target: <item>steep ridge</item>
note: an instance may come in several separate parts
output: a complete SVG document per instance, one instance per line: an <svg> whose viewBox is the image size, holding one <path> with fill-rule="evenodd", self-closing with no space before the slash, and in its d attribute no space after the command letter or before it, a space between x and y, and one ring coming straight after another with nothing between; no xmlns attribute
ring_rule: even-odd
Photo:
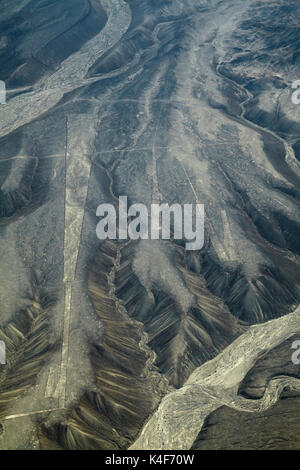
<svg viewBox="0 0 300 470"><path fill-rule="evenodd" d="M95 387L84 395L74 409L69 411L65 422L56 424L49 428L43 427L40 437L43 448L47 448L52 445L51 440L57 443L64 449L124 449L130 445L145 420L158 404L162 395L166 391L167 381L160 377L153 363L155 357L147 345L147 338L140 323L129 318L125 310L119 304L114 292L114 282L115 270L118 263L119 249L118 245L113 242L107 241L102 244L98 253L90 267L88 276L88 287L96 313L102 321L104 328L104 335L102 345L91 345L91 361L95 375Z"/></svg>
<svg viewBox="0 0 300 470"><path fill-rule="evenodd" d="M9 413L10 405L25 394L36 382L39 373L49 360L49 358L57 346L50 334L50 324L49 311L50 307L53 302L47 295L40 286L38 281L33 274L32 281L32 291L29 297L29 302L28 306L16 314L14 319L0 329L0 340L4 341L6 346L6 355L7 365L0 365L0 420L5 419Z"/></svg>
<svg viewBox="0 0 300 470"><path fill-rule="evenodd" d="M173 250L174 262L183 279L186 286L194 297L194 303L185 311L174 298L173 298L158 285L154 285L150 292L146 291L137 278L132 265L134 258L134 242L121 251L120 268L116 273L117 295L123 302L126 309L131 316L144 323L145 329L149 336L149 346L156 352L157 358L156 363L160 371L167 375L173 385L177 387L181 386L195 368L215 355L234 339L242 330L223 303L207 290L203 279L186 268L184 251L178 247Z"/></svg>

